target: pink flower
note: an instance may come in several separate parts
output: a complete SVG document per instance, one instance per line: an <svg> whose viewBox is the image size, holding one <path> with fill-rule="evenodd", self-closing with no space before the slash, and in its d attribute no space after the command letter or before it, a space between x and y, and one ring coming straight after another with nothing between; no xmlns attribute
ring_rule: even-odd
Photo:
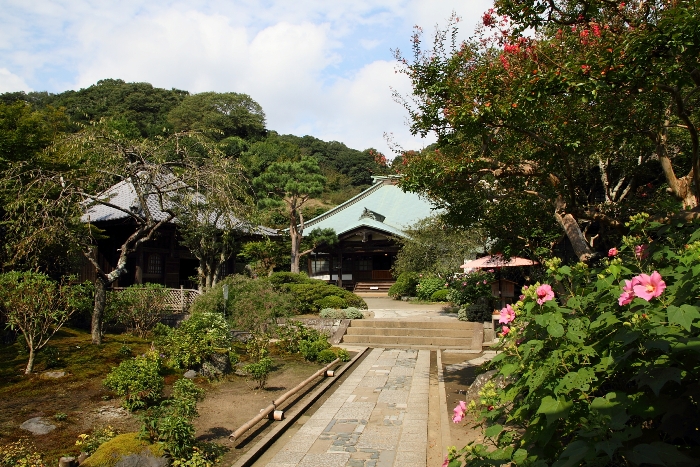
<svg viewBox="0 0 700 467"><path fill-rule="evenodd" d="M637 281L633 286L634 294L640 298L649 301L653 298L660 296L666 288L666 285L661 276L656 270L650 276L646 274L641 274L633 279Z"/></svg>
<svg viewBox="0 0 700 467"><path fill-rule="evenodd" d="M449 463L449 458L450 457L446 456L444 461L442 465L442 467L448 467Z"/></svg>
<svg viewBox="0 0 700 467"><path fill-rule="evenodd" d="M464 401L460 401L458 405L453 409L454 414L452 418L453 422L456 423L460 423L466 414L466 402Z"/></svg>
<svg viewBox="0 0 700 467"><path fill-rule="evenodd" d="M511 330L508 326L503 325L502 328L502 336L506 336Z"/></svg>
<svg viewBox="0 0 700 467"><path fill-rule="evenodd" d="M519 300L522 301L526 298L524 294L523 296L522 293L519 297Z"/></svg>
<svg viewBox="0 0 700 467"><path fill-rule="evenodd" d="M648 250L648 245L638 245L636 246L635 247L635 254L636 258L640 260L644 259L648 257L648 253L647 248Z"/></svg>
<svg viewBox="0 0 700 467"><path fill-rule="evenodd" d="M554 293L550 285L544 284L537 288L536 293L537 297L537 303L540 305L554 298Z"/></svg>
<svg viewBox="0 0 700 467"><path fill-rule="evenodd" d="M637 278L636 277L631 280L625 280L625 286L623 287L623 291L618 300L619 306L623 306L628 304L632 302L635 297L635 293L633 289L637 282Z"/></svg>
<svg viewBox="0 0 700 467"><path fill-rule="evenodd" d="M525 291L529 289L529 286L525 285L526 286L523 286L522 290Z"/></svg>
<svg viewBox="0 0 700 467"><path fill-rule="evenodd" d="M500 311L500 316L499 323L502 324L507 324L511 322L515 319L515 312L512 307L508 304Z"/></svg>
<svg viewBox="0 0 700 467"><path fill-rule="evenodd" d="M483 284L486 285L487 284L487 280L483 280Z"/></svg>
<svg viewBox="0 0 700 467"><path fill-rule="evenodd" d="M608 254L609 257L613 257L617 255L618 253L618 252L617 248L613 247L614 248L609 249Z"/></svg>

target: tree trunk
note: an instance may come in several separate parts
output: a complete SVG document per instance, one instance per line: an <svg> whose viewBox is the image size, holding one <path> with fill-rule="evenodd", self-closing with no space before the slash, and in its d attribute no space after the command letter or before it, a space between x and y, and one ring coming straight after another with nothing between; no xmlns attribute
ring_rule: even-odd
<svg viewBox="0 0 700 467"><path fill-rule="evenodd" d="M94 306L91 324L91 335L93 344L102 344L102 322L106 301L106 289L108 285L103 278L98 275L95 284L95 289Z"/></svg>
<svg viewBox="0 0 700 467"><path fill-rule="evenodd" d="M28 343L29 351L29 357L27 365L24 373L27 375L32 373L35 357L35 349L33 344Z"/></svg>
<svg viewBox="0 0 700 467"><path fill-rule="evenodd" d="M290 229L291 239L291 273L299 273L300 271L299 265L300 259L300 255L299 253L301 241L301 235L294 229Z"/></svg>
<svg viewBox="0 0 700 467"><path fill-rule="evenodd" d="M593 252L587 242L576 219L570 214L563 214L555 213L555 218L565 232L568 238L571 243L575 253L579 260L585 263L589 261L593 257Z"/></svg>

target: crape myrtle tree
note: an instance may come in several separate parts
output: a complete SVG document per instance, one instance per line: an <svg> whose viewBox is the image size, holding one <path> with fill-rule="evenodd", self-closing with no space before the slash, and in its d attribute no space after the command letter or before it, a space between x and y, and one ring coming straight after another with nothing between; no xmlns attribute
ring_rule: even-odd
<svg viewBox="0 0 700 467"><path fill-rule="evenodd" d="M557 232L565 232L578 258L587 262L613 238L624 231L623 221L643 206L664 214L680 206L663 195L665 187L686 207L697 206L693 189L697 156L694 125L696 94L690 53L685 49L697 47L695 19L680 2L643 14L647 5L588 2L503 2L483 15L482 37L458 44L450 30L438 33L431 50L422 50L420 31L415 35L413 64L398 55L404 70L413 80L414 93L411 101L404 100L412 119L414 133L436 132L438 140L436 149L404 155L404 186L442 201L449 210L449 216L463 225L482 225L496 239L507 229L512 247L545 251ZM550 217L534 225L530 221L504 229L510 219L545 213ZM672 40L658 28L667 19L678 37L662 48L661 38ZM533 37L519 35L527 27L538 28ZM520 8L533 14L515 14ZM683 61L689 64L681 71Z"/></svg>
<svg viewBox="0 0 700 467"><path fill-rule="evenodd" d="M7 237L13 240L9 250L15 253L9 262L26 262L57 242L71 245L84 256L96 271L95 295L91 327L93 343L100 344L102 340L101 330L106 298L106 289L126 272L127 257L142 244L153 238L160 227L173 220L177 213L173 206L178 196L185 195L199 181L206 159L216 159L208 140L197 133L177 133L168 137L136 141L125 138L118 132L103 124L89 125L82 132L62 136L48 150L52 166L38 168L17 164L4 176L3 183L15 191L16 197L4 207L8 214ZM120 245L118 259L111 270L104 270L97 256L97 242L105 234L90 222L89 211L94 205L103 205L126 214L132 223L133 231ZM127 184L135 199L133 206L124 207L112 202L113 195L109 188L120 182Z"/></svg>
<svg viewBox="0 0 700 467"><path fill-rule="evenodd" d="M251 189L244 175L242 166L222 153L211 148L206 161L188 169L190 173L182 176L189 188L177 193L173 198L173 205L167 209L175 215L182 245L186 246L198 260L198 289L203 291L216 285L222 275L222 267L235 251L237 235L256 230L250 221L253 215Z"/></svg>
<svg viewBox="0 0 700 467"><path fill-rule="evenodd" d="M259 176L253 180L253 185L261 199L260 204L264 207L272 207L285 206L289 222L289 232L291 243L291 272L298 274L301 245L304 231L304 218L301 208L312 198L322 193L326 180L321 173L317 160L309 157L303 157L300 161L276 162L272 164Z"/></svg>

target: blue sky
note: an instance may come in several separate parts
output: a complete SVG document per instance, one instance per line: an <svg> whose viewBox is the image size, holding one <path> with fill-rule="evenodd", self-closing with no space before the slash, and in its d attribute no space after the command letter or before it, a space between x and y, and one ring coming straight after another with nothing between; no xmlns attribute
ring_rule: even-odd
<svg viewBox="0 0 700 467"><path fill-rule="evenodd" d="M23 90L58 92L86 87L104 78L118 78L127 81L149 82L158 87L183 89L193 93L209 91L246 93L261 104L267 116L267 128L301 136L309 134L325 140L337 140L357 149L374 147L391 157L391 150L383 135L390 134L395 142L406 149L419 149L432 141L412 137L407 127L405 110L392 100L391 89L410 94L410 84L405 76L397 73L392 48L409 53L413 25L421 25L429 38L436 25L444 26L453 11L461 18L462 34L467 37L492 2L488 0L349 0L191 0L187 1L153 0L90 1L80 0L4 0L0 15L0 92Z"/></svg>

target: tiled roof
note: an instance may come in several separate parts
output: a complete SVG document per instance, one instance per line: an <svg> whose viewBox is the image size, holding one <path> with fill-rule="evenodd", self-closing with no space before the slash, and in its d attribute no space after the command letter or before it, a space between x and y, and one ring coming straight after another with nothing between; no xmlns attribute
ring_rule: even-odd
<svg viewBox="0 0 700 467"><path fill-rule="evenodd" d="M371 187L342 204L319 216L306 222L305 227L306 232L318 228L333 228L338 235L363 227L375 229L393 235L406 237L405 229L412 226L420 220L440 212L430 201L414 193L404 192L395 183L397 177L375 177L375 182Z"/></svg>
<svg viewBox="0 0 700 467"><path fill-rule="evenodd" d="M116 184L99 195L97 198L122 209L113 207L97 202L85 202L88 208L81 218L82 222L101 222L118 220L130 217L124 210L143 213L143 209L133 185L130 181L126 180ZM157 190L153 189L151 193L145 196L146 205L155 220L160 221L168 218L169 214L162 210ZM170 176L165 176L159 184L162 191L166 193L163 197L163 207L167 209L174 206L174 201L167 195L167 191L173 191L181 182ZM277 230L262 226L258 226L252 229L254 234L273 236L278 234ZM231 215L232 224L240 223L243 227L245 223ZM218 226L223 228L224 223L221 219ZM240 227L244 231L251 232L251 229ZM211 214L212 222L215 214ZM177 219L173 219L173 223L177 223Z"/></svg>

